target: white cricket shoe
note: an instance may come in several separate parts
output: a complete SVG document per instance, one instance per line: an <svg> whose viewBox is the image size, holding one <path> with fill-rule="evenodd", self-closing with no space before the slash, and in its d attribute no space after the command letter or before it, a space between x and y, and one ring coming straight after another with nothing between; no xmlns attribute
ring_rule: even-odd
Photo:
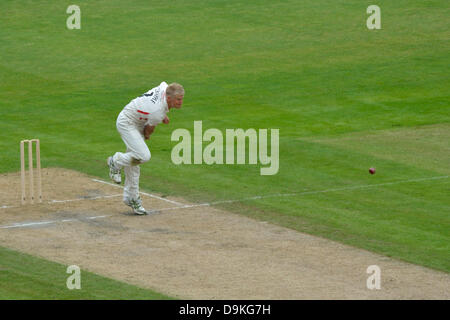
<svg viewBox="0 0 450 320"><path fill-rule="evenodd" d="M138 199L132 199L126 198L124 199L124 203L132 208L134 213L138 215L144 215L148 214L148 213L142 205L142 202L140 197L136 198Z"/></svg>
<svg viewBox="0 0 450 320"><path fill-rule="evenodd" d="M121 182L121 170L116 168L112 157L108 157L107 162L107 163L109 167L109 175L110 177L115 183L120 184Z"/></svg>

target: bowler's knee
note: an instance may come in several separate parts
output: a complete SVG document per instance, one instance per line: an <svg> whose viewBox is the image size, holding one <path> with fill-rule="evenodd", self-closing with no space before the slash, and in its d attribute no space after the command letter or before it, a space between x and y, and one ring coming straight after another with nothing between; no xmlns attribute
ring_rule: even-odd
<svg viewBox="0 0 450 320"><path fill-rule="evenodd" d="M142 164L149 161L151 157L151 154L149 150L148 150L141 152L135 155L135 157L133 157L133 162L135 165Z"/></svg>

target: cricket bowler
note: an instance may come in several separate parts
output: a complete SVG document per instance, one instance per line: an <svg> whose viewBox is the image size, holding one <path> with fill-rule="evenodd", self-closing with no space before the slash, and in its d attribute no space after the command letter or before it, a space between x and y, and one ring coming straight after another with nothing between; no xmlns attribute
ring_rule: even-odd
<svg viewBox="0 0 450 320"><path fill-rule="evenodd" d="M142 205L139 189L140 165L150 160L151 156L150 150L145 142L154 131L156 126L160 123L169 124L169 119L167 114L171 108L180 109L183 103L184 93L184 87L176 82L169 85L164 81L160 85L148 91L141 96L134 99L126 105L119 115L116 122L116 126L119 133L126 146L126 153L117 152L112 156L108 157L107 162L109 169L109 176L117 184L121 184L121 170L123 169L125 176L123 199L124 203L132 208L134 213L138 215L144 215L148 213Z"/></svg>

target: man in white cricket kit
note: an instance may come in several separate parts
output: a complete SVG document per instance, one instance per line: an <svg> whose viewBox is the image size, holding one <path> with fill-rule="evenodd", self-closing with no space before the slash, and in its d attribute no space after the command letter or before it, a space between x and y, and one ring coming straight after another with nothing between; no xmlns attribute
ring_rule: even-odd
<svg viewBox="0 0 450 320"><path fill-rule="evenodd" d="M141 199L139 193L139 187L140 165L150 160L151 156L150 150L145 142L154 131L156 125L162 122L168 125L169 121L167 114L172 107L178 109L182 106L184 95L184 89L179 83L173 83L169 85L164 81L158 86L153 88L141 96L134 99L128 104L124 108L120 113L117 119L116 126L119 133L126 146L126 153L117 152L106 160L110 170L110 178L117 184L121 184L121 169L123 169L125 174L125 180L123 198L124 203L132 208L134 212L139 215L147 214L147 211L143 208Z"/></svg>

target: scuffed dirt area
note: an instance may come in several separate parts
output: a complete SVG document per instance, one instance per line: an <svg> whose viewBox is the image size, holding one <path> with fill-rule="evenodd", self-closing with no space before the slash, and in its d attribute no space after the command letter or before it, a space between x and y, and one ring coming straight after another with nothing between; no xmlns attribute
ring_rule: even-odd
<svg viewBox="0 0 450 320"><path fill-rule="evenodd" d="M20 206L20 174L0 174L0 245L65 264L75 264L86 270L183 299L449 299L450 278L448 274L409 264L351 247L207 206L181 207L188 202L181 199L158 198L143 194L144 208L160 210L148 216L135 216L127 206L123 205L120 187L99 182L81 173L63 169L43 169L43 203ZM381 270L381 290L369 290L366 286L369 265L378 265Z"/></svg>

